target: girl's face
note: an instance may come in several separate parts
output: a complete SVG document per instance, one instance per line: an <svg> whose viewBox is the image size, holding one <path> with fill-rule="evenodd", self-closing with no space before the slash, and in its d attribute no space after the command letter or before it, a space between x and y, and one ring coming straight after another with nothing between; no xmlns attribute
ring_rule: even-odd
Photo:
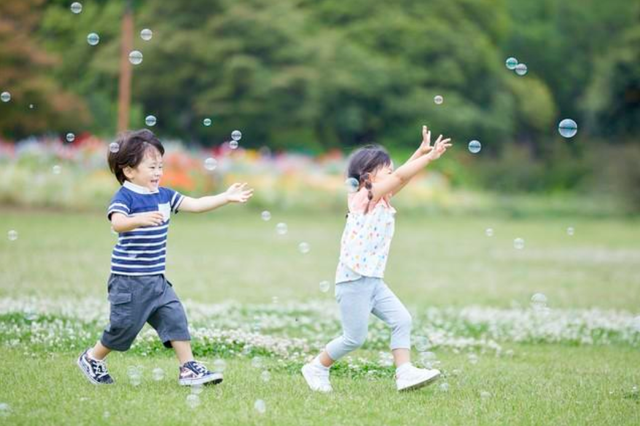
<svg viewBox="0 0 640 426"><path fill-rule="evenodd" d="M371 174L371 178L372 182L374 182L378 181L391 174L394 170L393 162L390 163L382 166L381 166L375 169Z"/></svg>
<svg viewBox="0 0 640 426"><path fill-rule="evenodd" d="M163 174L163 163L162 156L158 150L154 148L149 148L146 151L142 161L139 165L134 168L126 167L124 171L126 178L132 183L146 188L153 192L157 191L159 186L159 181Z"/></svg>

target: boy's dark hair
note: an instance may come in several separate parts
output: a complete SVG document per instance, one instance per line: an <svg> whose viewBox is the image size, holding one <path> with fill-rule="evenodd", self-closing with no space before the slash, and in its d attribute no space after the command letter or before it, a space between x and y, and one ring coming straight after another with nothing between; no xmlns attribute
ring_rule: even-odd
<svg viewBox="0 0 640 426"><path fill-rule="evenodd" d="M368 192L367 196L369 201L365 209L365 214L368 213L371 201L373 198L372 190L371 173L380 167L391 164L391 159L387 151L380 145L371 144L360 148L351 154L348 165L348 178L353 178L357 180L360 188L363 184Z"/></svg>
<svg viewBox="0 0 640 426"><path fill-rule="evenodd" d="M108 158L108 163L111 171L115 176L120 184L124 184L126 177L123 170L127 167L135 168L141 163L147 150L153 147L159 151L161 155L164 155L165 150L159 139L148 129L126 132L120 135L114 143L118 145L119 149L115 152L110 148Z"/></svg>

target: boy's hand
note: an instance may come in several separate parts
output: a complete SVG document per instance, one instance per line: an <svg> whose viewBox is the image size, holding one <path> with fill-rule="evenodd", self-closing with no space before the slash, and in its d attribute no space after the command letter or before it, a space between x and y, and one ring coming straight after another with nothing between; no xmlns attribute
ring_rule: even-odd
<svg viewBox="0 0 640 426"><path fill-rule="evenodd" d="M426 155L432 160L437 160L443 154L445 153L448 148L453 145L449 143L451 139L450 138L442 139L443 135L439 135L439 136L430 152Z"/></svg>
<svg viewBox="0 0 640 426"><path fill-rule="evenodd" d="M235 183L229 187L225 193L229 202L235 202L244 203L248 201L252 197L253 193L253 189L247 189L247 183Z"/></svg>
<svg viewBox="0 0 640 426"><path fill-rule="evenodd" d="M161 225L164 221L164 217L162 213L158 211L151 211L153 212L148 212L135 216L138 227L151 226L157 226Z"/></svg>
<svg viewBox="0 0 640 426"><path fill-rule="evenodd" d="M423 125L422 130L422 142L418 150L421 156L428 153L433 149L431 145L431 133L428 129L426 125Z"/></svg>

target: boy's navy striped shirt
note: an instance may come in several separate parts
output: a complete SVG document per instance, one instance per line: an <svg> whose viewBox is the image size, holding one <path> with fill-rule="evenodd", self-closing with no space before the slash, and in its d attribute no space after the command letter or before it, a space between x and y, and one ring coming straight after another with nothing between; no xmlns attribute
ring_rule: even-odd
<svg viewBox="0 0 640 426"><path fill-rule="evenodd" d="M110 221L113 213L121 213L129 217L152 211L160 211L164 217L163 223L159 226L137 228L131 231L118 234L118 241L113 250L111 262L111 273L115 274L133 276L165 274L166 247L167 237L171 213L177 213L184 196L172 189L160 187L158 191L152 192L146 188L126 181L114 196L110 203L107 216Z"/></svg>

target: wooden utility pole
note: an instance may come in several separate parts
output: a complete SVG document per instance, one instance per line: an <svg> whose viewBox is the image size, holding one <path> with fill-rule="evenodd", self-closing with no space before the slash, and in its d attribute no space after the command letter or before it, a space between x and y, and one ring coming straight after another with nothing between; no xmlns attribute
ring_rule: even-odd
<svg viewBox="0 0 640 426"><path fill-rule="evenodd" d="M134 30L133 13L131 4L131 0L126 0L125 9L122 20L122 29L121 33L122 37L120 65L119 96L118 107L118 132L122 132L128 129L129 125L131 94L132 66L129 61L129 55L133 47L133 34Z"/></svg>

